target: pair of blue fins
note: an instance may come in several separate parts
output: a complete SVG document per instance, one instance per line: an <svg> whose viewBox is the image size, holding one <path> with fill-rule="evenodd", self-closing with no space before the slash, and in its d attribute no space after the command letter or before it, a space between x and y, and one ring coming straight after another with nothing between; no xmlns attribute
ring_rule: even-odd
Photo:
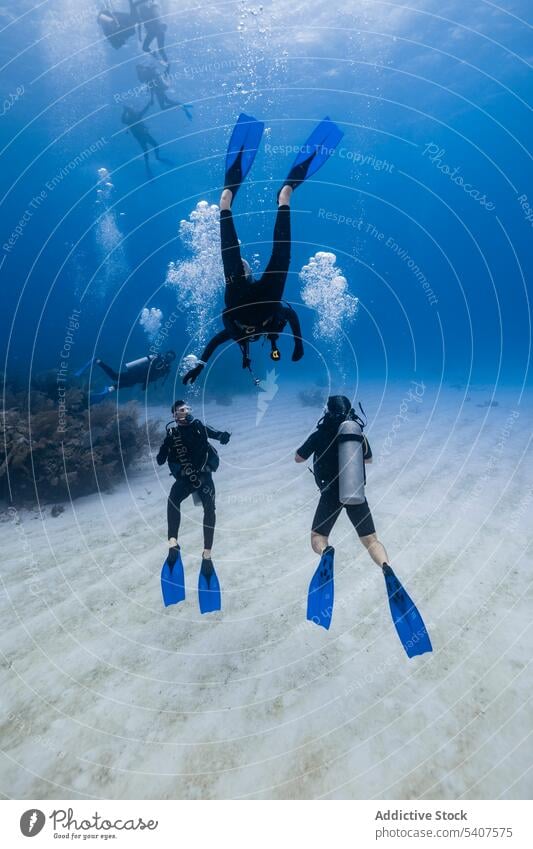
<svg viewBox="0 0 533 849"><path fill-rule="evenodd" d="M432 651L432 645L423 620L417 608L389 565L385 563L383 570L392 618L400 640L409 658ZM318 566L310 582L308 594L307 619L329 630L333 611L334 595L334 549L330 546L324 550Z"/></svg>
<svg viewBox="0 0 533 849"><path fill-rule="evenodd" d="M89 393L89 401L91 405L99 403L108 397L114 391L109 387L105 387L104 389L98 392L93 392ZM92 357L80 368L74 372L74 376L78 378L83 376L93 365L96 361L97 357Z"/></svg>
<svg viewBox="0 0 533 849"><path fill-rule="evenodd" d="M179 603L185 600L185 584L184 569L179 547L173 551L174 557L167 557L161 572L161 586L163 600L165 607ZM203 558L198 580L198 596L200 612L204 614L221 610L221 596L220 585L213 565L212 560Z"/></svg>
<svg viewBox="0 0 533 849"><path fill-rule="evenodd" d="M234 197L242 182L248 173L254 161L264 130L264 124L253 117L242 113L239 117L232 133L228 147L225 166L225 188L230 189ZM335 123L326 116L315 128L300 150L285 181L294 189L321 168L334 152L344 134Z"/></svg>
<svg viewBox="0 0 533 849"><path fill-rule="evenodd" d="M417 608L389 565L385 563L383 570L392 618L400 640L409 658L432 651L432 645L424 623ZM330 546L324 550L319 564L310 582L308 594L307 619L329 630L333 611L334 595L334 549ZM185 600L185 586L184 569L180 551L178 547L170 563L170 556L164 563L161 574L161 584L163 600L166 607ZM212 561L204 558L201 565L198 582L198 595L200 611L204 614L221 610L221 596L220 585Z"/></svg>

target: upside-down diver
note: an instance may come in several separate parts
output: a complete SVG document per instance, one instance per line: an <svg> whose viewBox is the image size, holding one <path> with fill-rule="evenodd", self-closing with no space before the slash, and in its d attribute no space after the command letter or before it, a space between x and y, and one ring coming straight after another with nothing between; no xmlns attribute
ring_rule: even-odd
<svg viewBox="0 0 533 849"><path fill-rule="evenodd" d="M222 314L224 329L213 337L202 352L196 366L184 376L183 383L193 383L197 378L218 346L228 341L236 341L242 352L242 367L251 370L250 343L266 337L271 343L271 359L277 361L282 357L276 342L288 322L294 337L293 361L301 360L304 353L300 324L297 314L290 305L281 303L290 263L291 249L290 201L294 189L321 167L333 153L343 134L336 125L327 118L318 125L300 151L277 196L278 208L274 230L272 256L261 278L254 282L249 264L242 256L231 209L233 201L255 158L265 125L249 115L241 114L231 136L226 159L225 185L220 200L220 229L222 258L225 280L225 308Z"/></svg>

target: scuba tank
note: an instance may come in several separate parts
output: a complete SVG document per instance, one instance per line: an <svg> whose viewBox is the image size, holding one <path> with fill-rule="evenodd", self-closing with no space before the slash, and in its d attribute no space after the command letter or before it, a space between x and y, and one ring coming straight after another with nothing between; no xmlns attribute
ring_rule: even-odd
<svg viewBox="0 0 533 849"><path fill-rule="evenodd" d="M355 505L365 503L365 474L363 454L363 436L361 424L355 419L347 419L340 424L337 434L339 470L339 501L346 505Z"/></svg>
<svg viewBox="0 0 533 849"><path fill-rule="evenodd" d="M338 484L339 500L341 504L362 504L365 500L364 487L366 480L364 462L363 441L364 443L363 429L366 424L366 415L360 403L358 404L365 421L357 415L351 405L350 399L345 396L335 395L328 398L323 417L317 422L317 429L324 434L321 439L328 447L314 455L313 474L319 488L322 492L335 482Z"/></svg>
<svg viewBox="0 0 533 849"><path fill-rule="evenodd" d="M125 368L129 370L136 368L142 365L148 365L153 358L148 356L143 357L133 361L131 361L125 364Z"/></svg>
<svg viewBox="0 0 533 849"><path fill-rule="evenodd" d="M338 395L328 397L325 419L340 420L336 437L338 461L338 478L339 500L341 504L350 505L362 504L365 500L364 486L366 481L363 448L363 428L366 423L366 416L361 404L358 405L365 418L364 422L353 410L350 400L345 396Z"/></svg>
<svg viewBox="0 0 533 849"><path fill-rule="evenodd" d="M132 14L125 12L114 12L106 2L106 7L99 12L97 16L97 21L101 29L104 36L114 49L120 49L127 41L131 37L135 35L135 19Z"/></svg>

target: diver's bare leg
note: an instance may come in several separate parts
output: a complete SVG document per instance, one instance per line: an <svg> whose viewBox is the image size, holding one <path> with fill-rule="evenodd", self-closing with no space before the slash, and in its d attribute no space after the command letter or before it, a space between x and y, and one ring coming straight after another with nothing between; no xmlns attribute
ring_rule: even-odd
<svg viewBox="0 0 533 849"><path fill-rule="evenodd" d="M317 554L321 556L324 551L329 545L328 537L324 536L313 531L311 533L311 544L313 551Z"/></svg>
<svg viewBox="0 0 533 849"><path fill-rule="evenodd" d="M219 203L220 210L231 210L231 205L233 198L233 194L230 189L224 189L221 195Z"/></svg>
<svg viewBox="0 0 533 849"><path fill-rule="evenodd" d="M278 206L286 205L290 205L290 201L293 191L292 187L288 185L284 185L280 191L278 197Z"/></svg>
<svg viewBox="0 0 533 849"><path fill-rule="evenodd" d="M373 560L378 566L382 567L384 564L389 563L388 556L385 548L375 533L360 537L360 541L367 550Z"/></svg>

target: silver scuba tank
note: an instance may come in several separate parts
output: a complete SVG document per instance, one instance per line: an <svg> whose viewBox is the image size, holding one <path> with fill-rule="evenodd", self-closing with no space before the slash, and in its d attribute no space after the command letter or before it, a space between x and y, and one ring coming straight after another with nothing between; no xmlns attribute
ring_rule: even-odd
<svg viewBox="0 0 533 849"><path fill-rule="evenodd" d="M126 369L130 369L135 368L141 365L147 365L150 361L150 356L146 356L130 362L125 364Z"/></svg>
<svg viewBox="0 0 533 849"><path fill-rule="evenodd" d="M361 504L365 501L365 476L363 452L363 435L361 426L357 421L345 420L340 424L337 435L338 447L339 475L339 499L342 504L352 505Z"/></svg>

